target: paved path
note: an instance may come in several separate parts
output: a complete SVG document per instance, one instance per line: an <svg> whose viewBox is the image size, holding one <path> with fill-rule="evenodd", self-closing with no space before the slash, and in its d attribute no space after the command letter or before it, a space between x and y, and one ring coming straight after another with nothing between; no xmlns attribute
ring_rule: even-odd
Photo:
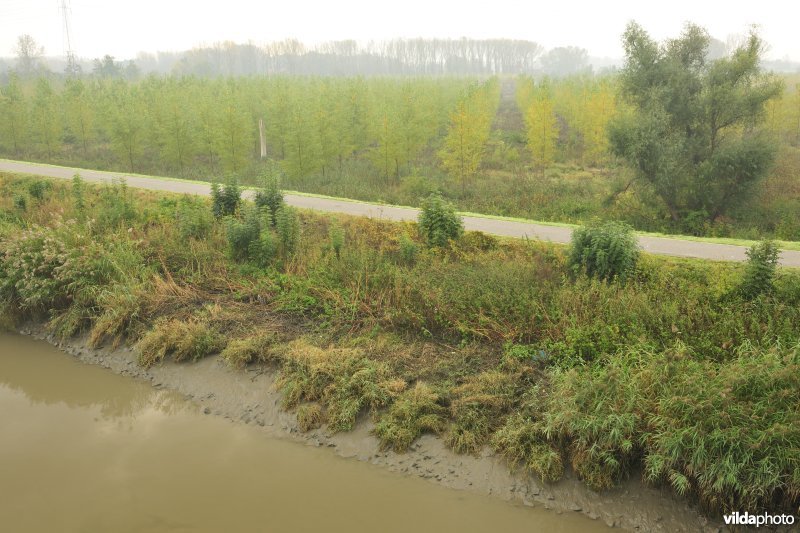
<svg viewBox="0 0 800 533"><path fill-rule="evenodd" d="M120 173L69 168L6 160L0 160L0 170L69 179L77 172L87 181L104 183L115 179L124 178L129 186L159 191L208 195L210 191L210 184L148 177L133 176ZM648 236L639 236L639 242L643 250L657 254L718 260L737 261L746 260L746 248L741 246ZM328 198L286 194L285 199L288 204L301 208L391 220L417 220L418 209L389 206ZM559 243L568 243L571 235L571 228L471 216L465 216L464 221L466 230L476 230L497 235L551 241ZM783 266L800 267L800 251L783 250L780 261ZM249 190L246 195L253 194Z"/></svg>

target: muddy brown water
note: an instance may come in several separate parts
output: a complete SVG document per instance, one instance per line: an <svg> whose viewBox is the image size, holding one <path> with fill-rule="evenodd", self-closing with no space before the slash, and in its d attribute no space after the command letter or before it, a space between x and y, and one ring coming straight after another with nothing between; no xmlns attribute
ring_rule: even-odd
<svg viewBox="0 0 800 533"><path fill-rule="evenodd" d="M604 524L576 514L558 514L540 507L526 507L473 493L444 488L425 481L392 473L370 464L343 459L326 450L268 437L255 428L203 414L199 407L178 395L76 360L44 342L0 332L0 528L5 531L129 531L144 532L181 531L412 531L592 532L608 530Z"/></svg>

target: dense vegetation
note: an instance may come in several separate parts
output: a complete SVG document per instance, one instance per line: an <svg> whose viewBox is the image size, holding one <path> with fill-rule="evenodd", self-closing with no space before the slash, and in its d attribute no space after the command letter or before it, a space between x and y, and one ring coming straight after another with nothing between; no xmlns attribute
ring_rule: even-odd
<svg viewBox="0 0 800 533"><path fill-rule="evenodd" d="M555 246L454 231L445 239L432 239L416 225L299 213L282 205L273 185L261 197L274 199L275 217L269 203L235 202L235 185L223 186L214 200L131 191L122 183L101 187L3 175L0 179L0 304L4 321L43 320L62 338L85 332L92 343L137 343L144 366L166 359L189 360L219 352L231 365L268 364L277 366L287 409L295 409L303 429L325 424L334 431L351 429L361 415L370 412L383 447L404 450L423 432L437 433L455 452L476 453L487 445L544 479L558 479L568 464L592 488L610 487L640 467L645 480L697 499L709 510L796 510L800 500L800 275L774 266L772 245L753 248L749 265L668 259L629 253L625 227L592 227L571 252ZM434 196L427 215L448 230L452 225L447 205ZM589 269L594 264L619 264L625 278ZM596 263L604 254L621 260Z"/></svg>
<svg viewBox="0 0 800 533"><path fill-rule="evenodd" d="M587 74L564 78L472 79L435 77L419 78L325 78L303 77L238 78L150 77L135 81L97 76L62 78L11 77L0 89L0 156L84 167L204 179L231 173L249 185L274 161L281 167L287 189L417 206L433 192L439 192L461 210L560 222L583 223L595 217L625 221L640 230L711 236L800 240L800 191L796 177L800 164L800 95L797 77L785 77L782 93L753 108L746 124L730 124L721 129L713 168L708 170L699 147L692 153L699 158L692 177L724 174L737 161L731 140L760 121L758 140L777 149L777 154L753 149L747 152L760 168L730 197L723 191L699 188L690 179L682 179L680 202L672 202L661 185L677 182L633 171L622 163L634 155L609 145L608 125L635 115L626 76L591 76ZM719 68L701 79L717 83L725 74ZM263 121L266 159L261 159L259 121ZM677 121L669 127L672 134L681 130Z"/></svg>

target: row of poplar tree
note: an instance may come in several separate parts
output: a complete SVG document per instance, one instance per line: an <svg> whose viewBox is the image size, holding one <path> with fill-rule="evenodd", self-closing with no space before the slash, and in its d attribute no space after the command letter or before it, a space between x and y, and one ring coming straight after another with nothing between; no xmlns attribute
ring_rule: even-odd
<svg viewBox="0 0 800 533"><path fill-rule="evenodd" d="M434 77L392 78L253 77L205 79L190 77L149 77L138 82L97 78L54 80L44 77L22 81L14 76L0 90L0 153L8 157L36 159L81 166L191 175L196 169L246 173L260 158L260 122L265 140L266 156L279 161L289 176L340 175L354 162L370 164L372 171L390 183L412 172L422 157L435 164L466 187L479 171L500 97L500 85L496 77L485 80ZM525 120L525 135L534 166L543 169L558 160L596 166L605 162L608 152L607 124L615 115L626 111L619 98L616 77L578 76L559 80L518 78L516 100ZM800 143L800 96L792 79L788 79L786 95L768 102L766 126L792 144Z"/></svg>
<svg viewBox="0 0 800 533"><path fill-rule="evenodd" d="M475 171L474 153L481 153L498 100L497 80L479 81L461 78L303 78L295 77L204 79L189 77L150 77L139 82L77 78L54 82L45 77L24 82L14 77L0 89L0 151L7 156L103 166L115 165L133 172L147 170L186 171L198 165L241 174L261 156L260 137L263 130L268 157L279 161L291 176L340 172L345 164L355 159L368 161L386 180L395 180L406 173L427 146L437 147L448 138L437 160L448 170L460 165ZM466 145L457 146L449 141L452 128L470 131Z"/></svg>

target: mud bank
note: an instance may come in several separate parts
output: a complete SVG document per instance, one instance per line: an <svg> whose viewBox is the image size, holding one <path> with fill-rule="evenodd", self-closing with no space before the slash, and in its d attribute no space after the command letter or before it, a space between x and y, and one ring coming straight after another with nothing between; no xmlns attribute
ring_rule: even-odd
<svg viewBox="0 0 800 533"><path fill-rule="evenodd" d="M557 513L580 513L611 526L629 530L674 532L723 531L725 527L700 515L698 511L665 491L644 486L636 475L614 490L597 493L585 487L570 471L557 483L545 484L520 470L513 472L504 460L485 448L480 456L458 455L446 448L441 440L426 434L405 453L379 451L378 440L370 434L372 422L364 416L353 432L330 434L323 428L305 433L299 432L295 415L280 408L281 395L275 388L276 371L269 366L251 367L243 371L230 368L217 355L197 362L176 364L170 361L148 369L138 366L136 352L130 347L92 349L81 338L59 343L40 326L28 325L19 332L49 342L86 363L102 366L119 374L149 381L152 385L177 391L201 406L205 414L220 416L235 422L258 426L267 436L293 440L315 446L331 448L337 455L383 466L394 472L421 477L448 487L488 494L502 499L553 510Z"/></svg>

